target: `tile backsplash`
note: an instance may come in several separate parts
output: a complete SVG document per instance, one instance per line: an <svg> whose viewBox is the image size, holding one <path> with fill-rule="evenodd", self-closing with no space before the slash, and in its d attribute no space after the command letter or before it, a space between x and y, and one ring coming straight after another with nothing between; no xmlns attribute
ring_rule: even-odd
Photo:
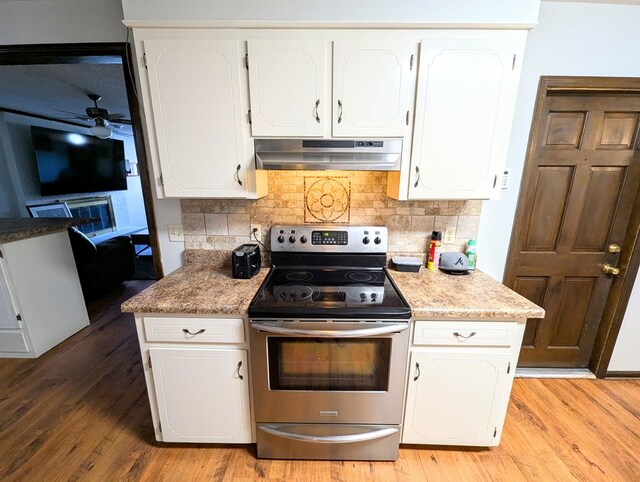
<svg viewBox="0 0 640 482"><path fill-rule="evenodd" d="M194 250L213 250L228 252L241 244L250 242L250 224L259 224L262 228L259 239L269 247L269 230L272 224L310 224L309 219L320 223L322 219L328 219L327 223L359 225L378 225L387 226L389 230L389 254L424 257L426 253L430 235L433 230L444 231L448 225L456 228L456 243L443 245L444 251L464 251L468 240L477 238L482 201L398 201L386 196L387 176L385 172L338 171L269 171L269 195L258 200L196 199L183 199L181 203L187 263L194 259L202 259L203 253ZM323 178L327 178L327 182L317 182ZM225 254L219 253L224 259L229 258Z"/></svg>

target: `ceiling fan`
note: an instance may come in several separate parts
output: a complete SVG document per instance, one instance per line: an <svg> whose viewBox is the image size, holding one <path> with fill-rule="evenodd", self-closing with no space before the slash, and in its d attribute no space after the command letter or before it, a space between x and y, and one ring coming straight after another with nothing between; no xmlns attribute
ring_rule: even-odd
<svg viewBox="0 0 640 482"><path fill-rule="evenodd" d="M91 133L95 136L101 139L110 139L113 129L120 129L125 125L131 125L131 120L127 118L127 114L117 113L112 114L106 109L98 106L98 102L103 98L100 95L88 92L87 97L95 104L85 109L86 114L81 114L65 111L60 111L68 114L72 114L73 118L85 121L93 121L94 125L90 129ZM119 134L128 135L124 133Z"/></svg>

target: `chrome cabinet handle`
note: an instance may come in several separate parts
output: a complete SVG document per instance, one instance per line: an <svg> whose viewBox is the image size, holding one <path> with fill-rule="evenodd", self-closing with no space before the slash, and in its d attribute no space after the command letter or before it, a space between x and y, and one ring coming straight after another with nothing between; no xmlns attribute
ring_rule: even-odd
<svg viewBox="0 0 640 482"><path fill-rule="evenodd" d="M241 168L241 164L238 164L236 168L236 170L234 174L234 177L237 183L241 186L243 186L243 184L239 177L239 173Z"/></svg>
<svg viewBox="0 0 640 482"><path fill-rule="evenodd" d="M337 123L341 123L343 114L343 105L340 99L336 102L338 103L339 113L337 121Z"/></svg>
<svg viewBox="0 0 640 482"><path fill-rule="evenodd" d="M315 111L315 119L319 124L320 122L320 118L318 112L318 108L320 104L320 99L317 99L315 103L315 108L314 113Z"/></svg>
<svg viewBox="0 0 640 482"><path fill-rule="evenodd" d="M417 188L419 183L420 177L420 171L418 166L416 166L415 169L417 176L416 180L414 184L414 188Z"/></svg>
<svg viewBox="0 0 640 482"><path fill-rule="evenodd" d="M300 441L320 443L352 443L378 439L394 434L398 432L398 428L376 428L371 431L356 434L329 436L320 436L303 434L290 431L291 428L284 430L282 425L259 425L258 429L271 435L290 439Z"/></svg>
<svg viewBox="0 0 640 482"><path fill-rule="evenodd" d="M463 335L458 332L454 332L453 335L459 338L468 339L476 335L477 334L476 332L472 332L467 336Z"/></svg>
<svg viewBox="0 0 640 482"><path fill-rule="evenodd" d="M421 374L420 369L419 363L417 362L416 361L416 366L417 374L413 379L413 381L417 381L419 378Z"/></svg>
<svg viewBox="0 0 640 482"><path fill-rule="evenodd" d="M353 338L401 332L408 329L408 325L390 325L381 327L346 330L316 330L300 328L292 328L275 324L259 323L253 322L250 326L254 329L270 333L289 335L293 335L305 337L326 338Z"/></svg>
<svg viewBox="0 0 640 482"><path fill-rule="evenodd" d="M242 365L242 361L239 361L237 365L237 374L240 379L243 380L244 378L242 374L240 374L240 369Z"/></svg>
<svg viewBox="0 0 640 482"><path fill-rule="evenodd" d="M186 334L194 336L204 333L206 330L203 328L196 332L195 333L190 331L189 329L183 329L183 332Z"/></svg>

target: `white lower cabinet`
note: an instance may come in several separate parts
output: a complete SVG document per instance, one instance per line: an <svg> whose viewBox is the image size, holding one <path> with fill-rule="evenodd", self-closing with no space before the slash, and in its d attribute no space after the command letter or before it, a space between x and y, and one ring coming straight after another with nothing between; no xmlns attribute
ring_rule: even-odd
<svg viewBox="0 0 640 482"><path fill-rule="evenodd" d="M500 442L524 327L524 320L499 322L416 321L410 355L407 392L403 429L402 443L419 444L477 446L496 446Z"/></svg>
<svg viewBox="0 0 640 482"><path fill-rule="evenodd" d="M251 441L250 405L247 370L247 350L232 350L189 348L172 349L162 348L153 348L149 350L159 414L159 419L163 441L168 442L188 442L247 443Z"/></svg>
<svg viewBox="0 0 640 482"><path fill-rule="evenodd" d="M506 390L508 374L509 355L493 354L464 353L464 349L452 349L446 352L412 352L410 360L410 372L403 439L403 443L450 445L473 445L488 446L497 445L498 436L499 412L505 392L508 400L509 390Z"/></svg>
<svg viewBox="0 0 640 482"><path fill-rule="evenodd" d="M148 314L136 314L136 323L156 439L161 442L224 443L250 443L256 440L252 418L248 357L248 345L245 334L245 320L241 318L203 317L190 315Z"/></svg>

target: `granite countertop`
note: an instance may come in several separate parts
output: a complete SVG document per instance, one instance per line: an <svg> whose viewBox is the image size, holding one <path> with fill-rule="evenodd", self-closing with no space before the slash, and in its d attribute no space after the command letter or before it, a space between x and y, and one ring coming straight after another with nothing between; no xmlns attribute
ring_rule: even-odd
<svg viewBox="0 0 640 482"><path fill-rule="evenodd" d="M478 317L497 318L543 318L545 314L544 310L528 300L484 273L476 270L469 274L456 276L422 268L419 273L400 272L391 270L389 272L412 309L413 318L474 318Z"/></svg>
<svg viewBox="0 0 640 482"><path fill-rule="evenodd" d="M57 231L64 230L71 226L83 224L91 221L90 219L78 218L0 218L0 242L10 242L52 233Z"/></svg>
<svg viewBox="0 0 640 482"><path fill-rule="evenodd" d="M250 303L268 272L269 268L264 268L251 279L235 279L231 277L231 268L213 268L203 265L186 265L172 273L125 302L121 307L123 312L154 313L178 313L201 314L236 315L245 316Z"/></svg>
<svg viewBox="0 0 640 482"><path fill-rule="evenodd" d="M390 271L391 275L411 307L414 318L540 318L544 317L544 310L480 271L463 276L453 276L437 271L422 269L420 273L410 273ZM177 270L122 304L122 312L209 314L246 316L249 304L270 269L264 268L250 280L231 278L230 268L218 268L192 263Z"/></svg>

